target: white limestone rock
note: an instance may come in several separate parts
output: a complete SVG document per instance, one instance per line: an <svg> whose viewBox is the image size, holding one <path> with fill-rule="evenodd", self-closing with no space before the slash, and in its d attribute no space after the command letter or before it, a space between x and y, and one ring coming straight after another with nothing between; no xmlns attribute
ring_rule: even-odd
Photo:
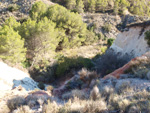
<svg viewBox="0 0 150 113"><path fill-rule="evenodd" d="M10 90L15 87L20 85L26 89L27 91L30 90L35 90L33 89L38 88L37 84L34 80L30 78L29 74L22 71L18 69L11 67L6 64L2 62L0 62L0 90Z"/></svg>
<svg viewBox="0 0 150 113"><path fill-rule="evenodd" d="M145 35L145 32L149 30L150 28L150 26L146 27L143 32L142 30L143 28L139 26L135 27L132 27L128 29L130 30L119 33L114 43L110 48L114 50L116 52L120 52L124 54L126 54L126 53L133 56L133 58L139 56L143 55L144 54L149 51L150 51L150 49L148 45L146 40L144 39Z"/></svg>

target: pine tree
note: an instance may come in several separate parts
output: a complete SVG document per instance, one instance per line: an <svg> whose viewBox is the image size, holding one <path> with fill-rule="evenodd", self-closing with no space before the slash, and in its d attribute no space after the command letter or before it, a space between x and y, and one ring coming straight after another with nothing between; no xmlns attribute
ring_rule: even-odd
<svg viewBox="0 0 150 113"><path fill-rule="evenodd" d="M76 3L76 9L78 13L83 13L84 12L83 7L84 9L84 5L82 0L77 0Z"/></svg>
<svg viewBox="0 0 150 113"><path fill-rule="evenodd" d="M65 32L65 36L62 37L62 41L61 42L63 43L61 43L63 47L68 47L70 48L76 46L80 46L81 44L85 39L86 28L86 24L83 23L82 18L79 14L71 12L70 12L65 8L61 6L57 5L54 5L50 7L47 12L47 17L51 20L56 23L56 27L60 29L63 29Z"/></svg>
<svg viewBox="0 0 150 113"><path fill-rule="evenodd" d="M19 31L17 30L20 28L21 24L19 22L18 23L14 17L11 17L7 19L3 25L6 25L13 28L15 31Z"/></svg>
<svg viewBox="0 0 150 113"><path fill-rule="evenodd" d="M24 47L24 41L18 33L19 32L14 31L12 27L5 25L0 29L0 58L2 58L4 60L10 61L9 62L14 64L16 63L20 63L24 61L25 59L26 49Z"/></svg>
<svg viewBox="0 0 150 113"><path fill-rule="evenodd" d="M106 9L108 5L108 1L106 0L97 0L96 5L96 10L101 10L102 11L106 10Z"/></svg>
<svg viewBox="0 0 150 113"><path fill-rule="evenodd" d="M74 10L76 6L76 0L66 0L66 7L71 10Z"/></svg>
<svg viewBox="0 0 150 113"><path fill-rule="evenodd" d="M46 4L41 1L38 2L36 2L32 7L31 12L30 10L30 15L31 19L36 20L40 20L42 16L43 18L45 13L47 9L47 8Z"/></svg>
<svg viewBox="0 0 150 113"><path fill-rule="evenodd" d="M88 11L93 13L94 12L95 12L96 1L94 0L88 0Z"/></svg>
<svg viewBox="0 0 150 113"><path fill-rule="evenodd" d="M119 12L119 2L117 0L115 1L114 10L113 8L114 12L113 10L114 14L118 14Z"/></svg>
<svg viewBox="0 0 150 113"><path fill-rule="evenodd" d="M55 29L55 23L49 20L45 17L39 22L33 21L35 20L28 19L27 22L23 23L24 24L20 27L22 28L20 32L21 36L24 37L26 45L25 46L27 49L27 55L28 59L32 62L36 61L37 62L45 58L46 56L44 55L49 53L48 59L49 58L51 54L55 51L57 46L59 42L59 41L58 37L57 39L58 33L57 29Z"/></svg>

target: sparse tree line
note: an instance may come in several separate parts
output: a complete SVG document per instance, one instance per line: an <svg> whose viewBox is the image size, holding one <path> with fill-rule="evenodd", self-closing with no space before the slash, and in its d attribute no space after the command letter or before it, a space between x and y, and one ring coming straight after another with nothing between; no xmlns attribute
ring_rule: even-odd
<svg viewBox="0 0 150 113"><path fill-rule="evenodd" d="M84 11L85 12L103 12L110 11L114 13L115 14L123 14L124 11L127 10L131 13L133 14L142 15L150 16L150 1L146 0L52 0L52 1L60 4L63 5L72 11L76 12L81 13Z"/></svg>
<svg viewBox="0 0 150 113"><path fill-rule="evenodd" d="M84 45L90 44L97 40L98 40L98 38L95 34L95 33L87 29L87 28L86 24L82 21L82 17L78 14L73 12L71 12L64 7L59 5L56 5L48 6L42 2L36 2L33 6L30 12L30 16L25 22L21 23L16 21L15 17L11 17L5 21L5 25L4 23L0 28L0 58L15 64L16 63L27 63L24 65L30 64L30 66L37 64L40 62L49 60L49 59L53 58L57 51L60 51L64 49L68 49Z"/></svg>

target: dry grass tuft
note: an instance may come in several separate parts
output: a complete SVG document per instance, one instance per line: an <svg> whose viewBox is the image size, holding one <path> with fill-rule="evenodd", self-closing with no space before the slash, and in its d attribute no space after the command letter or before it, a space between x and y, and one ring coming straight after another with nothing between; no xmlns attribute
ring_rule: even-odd
<svg viewBox="0 0 150 113"><path fill-rule="evenodd" d="M62 106L57 105L55 102L48 102L48 104L46 105L44 105L42 113L100 113L107 110L107 106L103 99L97 100L96 101L90 100L80 100L79 98L75 97L74 99L70 99L67 103Z"/></svg>
<svg viewBox="0 0 150 113"><path fill-rule="evenodd" d="M68 100L66 99L71 99L75 97L79 98L80 99L85 99L89 97L87 96L89 95L85 94L85 92L81 90L75 89L75 90L70 91L72 92L68 92L62 95L62 98Z"/></svg>
<svg viewBox="0 0 150 113"><path fill-rule="evenodd" d="M90 98L95 101L96 99L100 98L100 95L99 90L97 86L95 86L90 93Z"/></svg>
<svg viewBox="0 0 150 113"><path fill-rule="evenodd" d="M119 94L124 93L134 92L132 87L131 87L129 82L124 82L116 89Z"/></svg>
<svg viewBox="0 0 150 113"><path fill-rule="evenodd" d="M82 68L82 70L77 73L81 76L80 77L81 80L89 85L90 85L90 84L92 80L97 78L98 76L98 75L95 71L91 71L93 72L87 70L86 68Z"/></svg>
<svg viewBox="0 0 150 113"><path fill-rule="evenodd" d="M106 86L104 88L103 86L102 93L101 91L102 96L107 97L114 93L114 88Z"/></svg>
<svg viewBox="0 0 150 113"><path fill-rule="evenodd" d="M50 85L46 87L47 91L51 92L54 88L52 88L54 87Z"/></svg>
<svg viewBox="0 0 150 113"><path fill-rule="evenodd" d="M87 101L83 109L82 108L82 113L105 113L103 112L107 113L107 106L105 102L101 100L96 100L98 101Z"/></svg>
<svg viewBox="0 0 150 113"><path fill-rule="evenodd" d="M47 106L46 104L43 106L42 113L58 113L59 109L59 107L55 102L51 102L49 100Z"/></svg>
<svg viewBox="0 0 150 113"><path fill-rule="evenodd" d="M21 107L14 111L13 113L35 113L28 107L30 106L21 106Z"/></svg>
<svg viewBox="0 0 150 113"><path fill-rule="evenodd" d="M72 90L72 92L71 92L73 97L76 97L80 99L86 99L87 98L87 94L85 94L85 92L81 90L75 89L76 90Z"/></svg>

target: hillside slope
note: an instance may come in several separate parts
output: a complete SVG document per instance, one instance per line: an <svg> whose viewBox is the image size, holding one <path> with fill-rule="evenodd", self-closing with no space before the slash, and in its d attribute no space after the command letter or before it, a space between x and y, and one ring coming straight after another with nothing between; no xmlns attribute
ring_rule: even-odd
<svg viewBox="0 0 150 113"><path fill-rule="evenodd" d="M8 18L11 16L13 16L18 20L22 20L27 18L30 10L31 9L33 4L38 1L42 1L46 4L48 5L52 5L53 3L48 0L0 0L0 25Z"/></svg>

